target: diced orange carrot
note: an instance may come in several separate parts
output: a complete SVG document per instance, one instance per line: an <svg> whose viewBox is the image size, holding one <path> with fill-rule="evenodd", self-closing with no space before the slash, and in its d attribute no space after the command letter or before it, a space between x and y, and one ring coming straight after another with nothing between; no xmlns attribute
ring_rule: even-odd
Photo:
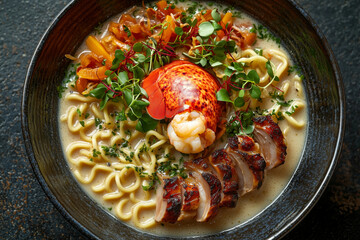
<svg viewBox="0 0 360 240"><path fill-rule="evenodd" d="M93 81L99 81L104 79L108 76L105 75L106 70L108 70L107 66L101 66L103 67L93 68L79 68L81 69L77 71L77 75L81 78L87 79Z"/></svg>
<svg viewBox="0 0 360 240"><path fill-rule="evenodd" d="M79 77L76 81L76 88L79 93L81 93L86 90L88 82L88 80L83 78L81 78Z"/></svg>

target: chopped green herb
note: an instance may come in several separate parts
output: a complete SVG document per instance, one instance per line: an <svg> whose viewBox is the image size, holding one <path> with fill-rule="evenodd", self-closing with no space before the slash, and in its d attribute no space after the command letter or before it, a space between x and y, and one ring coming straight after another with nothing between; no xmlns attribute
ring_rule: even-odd
<svg viewBox="0 0 360 240"><path fill-rule="evenodd" d="M127 34L127 37L130 37L131 36L131 32L127 26L125 25L123 25L124 30Z"/></svg>
<svg viewBox="0 0 360 240"><path fill-rule="evenodd" d="M259 56L263 56L263 50L259 48L255 48L254 50Z"/></svg>
<svg viewBox="0 0 360 240"><path fill-rule="evenodd" d="M93 149L93 157L98 157L101 153L102 152L95 150L97 149Z"/></svg>
<svg viewBox="0 0 360 240"><path fill-rule="evenodd" d="M62 82L58 87L57 85L58 97L61 98L62 98L62 94L64 93L67 88L67 86L66 85L71 82L75 82L78 78L77 74L76 76L76 71L77 69L80 65L80 63L76 63L78 64L70 64L70 65L66 71L65 74L65 76Z"/></svg>
<svg viewBox="0 0 360 240"><path fill-rule="evenodd" d="M99 35L103 32L101 31L103 27L103 23L99 22L98 24L94 29L95 35Z"/></svg>
<svg viewBox="0 0 360 240"><path fill-rule="evenodd" d="M292 105L290 111L286 111L285 113L290 116L295 113L297 107L298 109L298 106L296 105Z"/></svg>
<svg viewBox="0 0 360 240"><path fill-rule="evenodd" d="M102 123L103 123L101 119L97 118L95 118L95 126L99 128L100 129L102 129Z"/></svg>
<svg viewBox="0 0 360 240"><path fill-rule="evenodd" d="M249 31L257 34L257 38L267 40L267 41L271 40L274 41L280 48L280 44L281 42L279 38L274 36L271 32L269 32L267 28L260 24L259 25L253 24L253 28Z"/></svg>
<svg viewBox="0 0 360 240"><path fill-rule="evenodd" d="M231 117L226 126L226 132L228 136L245 135L251 135L254 129L253 118L254 114L252 111L242 112L244 111L236 112L234 116Z"/></svg>
<svg viewBox="0 0 360 240"><path fill-rule="evenodd" d="M283 107L289 107L291 102L294 100L285 101L284 95L285 94L276 90L273 92L269 92L269 94L272 98L273 99L275 100L277 104Z"/></svg>

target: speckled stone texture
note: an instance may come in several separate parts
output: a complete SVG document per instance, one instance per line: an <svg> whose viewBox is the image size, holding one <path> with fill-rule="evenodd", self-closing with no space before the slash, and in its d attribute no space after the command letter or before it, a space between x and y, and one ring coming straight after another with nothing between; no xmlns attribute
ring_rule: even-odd
<svg viewBox="0 0 360 240"><path fill-rule="evenodd" d="M45 195L36 179L26 155L21 131L20 118L20 108L23 84L29 62L39 40L52 20L69 1L34 0L22 1L0 0L0 133L1 139L0 160L0 239L87 239L60 215ZM358 66L360 59L359 47L360 43L360 0L330 0L326 1L314 0L297 0L300 4L313 18L325 35L333 50L340 66L344 82L347 101L346 118L346 131L342 151L337 168L330 183L320 200L314 208L296 228L285 237L285 239L359 239L360 231L360 124L359 94L360 90L359 82L360 70Z"/></svg>

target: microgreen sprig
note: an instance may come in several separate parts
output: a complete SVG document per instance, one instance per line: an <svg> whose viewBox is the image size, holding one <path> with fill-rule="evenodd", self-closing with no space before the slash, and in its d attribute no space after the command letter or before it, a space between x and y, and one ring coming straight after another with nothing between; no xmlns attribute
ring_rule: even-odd
<svg viewBox="0 0 360 240"><path fill-rule="evenodd" d="M105 74L107 78L97 85L96 88L90 91L89 95L98 99L101 99L100 108L102 111L109 100L117 102L121 100L125 101L130 110L126 115L133 121L138 120L136 127L137 131L145 132L155 128L158 122L157 120L151 118L146 112L146 108L150 102L146 99L148 96L145 90L140 85L140 81L145 77L144 66L147 59L145 55L136 52L133 47L130 51L126 52L119 50L115 50L115 57L112 63L111 70L106 71ZM135 46L135 50L139 50L139 46Z"/></svg>

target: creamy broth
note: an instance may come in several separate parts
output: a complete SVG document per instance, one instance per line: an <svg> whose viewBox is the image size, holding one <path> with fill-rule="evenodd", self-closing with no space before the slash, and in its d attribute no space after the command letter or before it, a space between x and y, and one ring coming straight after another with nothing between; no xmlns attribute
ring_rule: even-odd
<svg viewBox="0 0 360 240"><path fill-rule="evenodd" d="M289 85L284 98L301 102L292 117L305 126L297 127L289 123L287 119L279 121L279 125L285 137L287 146L287 154L285 164L265 172L265 177L261 188L253 191L239 198L236 208L221 208L217 216L208 223L199 223L194 220L188 220L171 224L163 224L157 223L153 226L142 230L161 235L181 235L185 236L209 234L232 228L250 219L270 205L287 185L301 157L306 135L306 128L307 116L305 94L302 90L302 85L299 77L292 73L288 75L287 71L280 76L280 81L277 85L280 89ZM117 217L116 209L122 200L115 179L109 184L108 189L104 189L104 181L110 173L109 167L116 171L116 161L111 160L111 166L105 162L92 160L91 143L94 139L86 143L81 135L92 136L101 130L92 125L82 132L69 130L76 127L80 128L80 121L88 122L96 119L96 109L88 118L80 117L70 111L78 109L84 114L95 108L91 104L98 105L99 101L95 100L88 100L86 107L78 97L72 98L68 96L76 94L69 84L67 89L60 100L59 117L61 121L59 126L62 145L71 171L86 193L107 211ZM122 211L125 215L130 212L132 207L131 198L142 199L155 200L155 190L150 191L136 191L132 197L129 193L124 193L130 200L122 202ZM291 58L282 46L280 47L272 41L258 39L251 48L261 48L264 54L276 50L284 54L292 65ZM136 171L130 171L118 178L124 188L136 186ZM139 221L146 221L155 215L155 206L143 207L138 216ZM241 18L236 19L236 24L257 24L256 20L242 13ZM145 134L139 134L129 143L133 150L141 146ZM101 38L109 34L107 30L110 21L117 22L121 14L103 25ZM110 136L100 137L96 144L110 146ZM273 105L271 98L263 99L261 107L267 109ZM78 148L69 154L74 143L84 144L84 148ZM90 181L95 164L104 167L98 169L94 178ZM76 56L88 51L84 43L79 49ZM213 144L219 144L215 149L219 149L225 145L219 140ZM124 222L134 226L133 221L124 217ZM108 197L104 199L104 193L108 193ZM69 115L73 116L71 121L68 120ZM187 6L185 2L178 5ZM79 182L79 175L83 180ZM276 59L272 59L276 65ZM106 128L105 122L102 127ZM93 161L88 164L84 162Z"/></svg>

